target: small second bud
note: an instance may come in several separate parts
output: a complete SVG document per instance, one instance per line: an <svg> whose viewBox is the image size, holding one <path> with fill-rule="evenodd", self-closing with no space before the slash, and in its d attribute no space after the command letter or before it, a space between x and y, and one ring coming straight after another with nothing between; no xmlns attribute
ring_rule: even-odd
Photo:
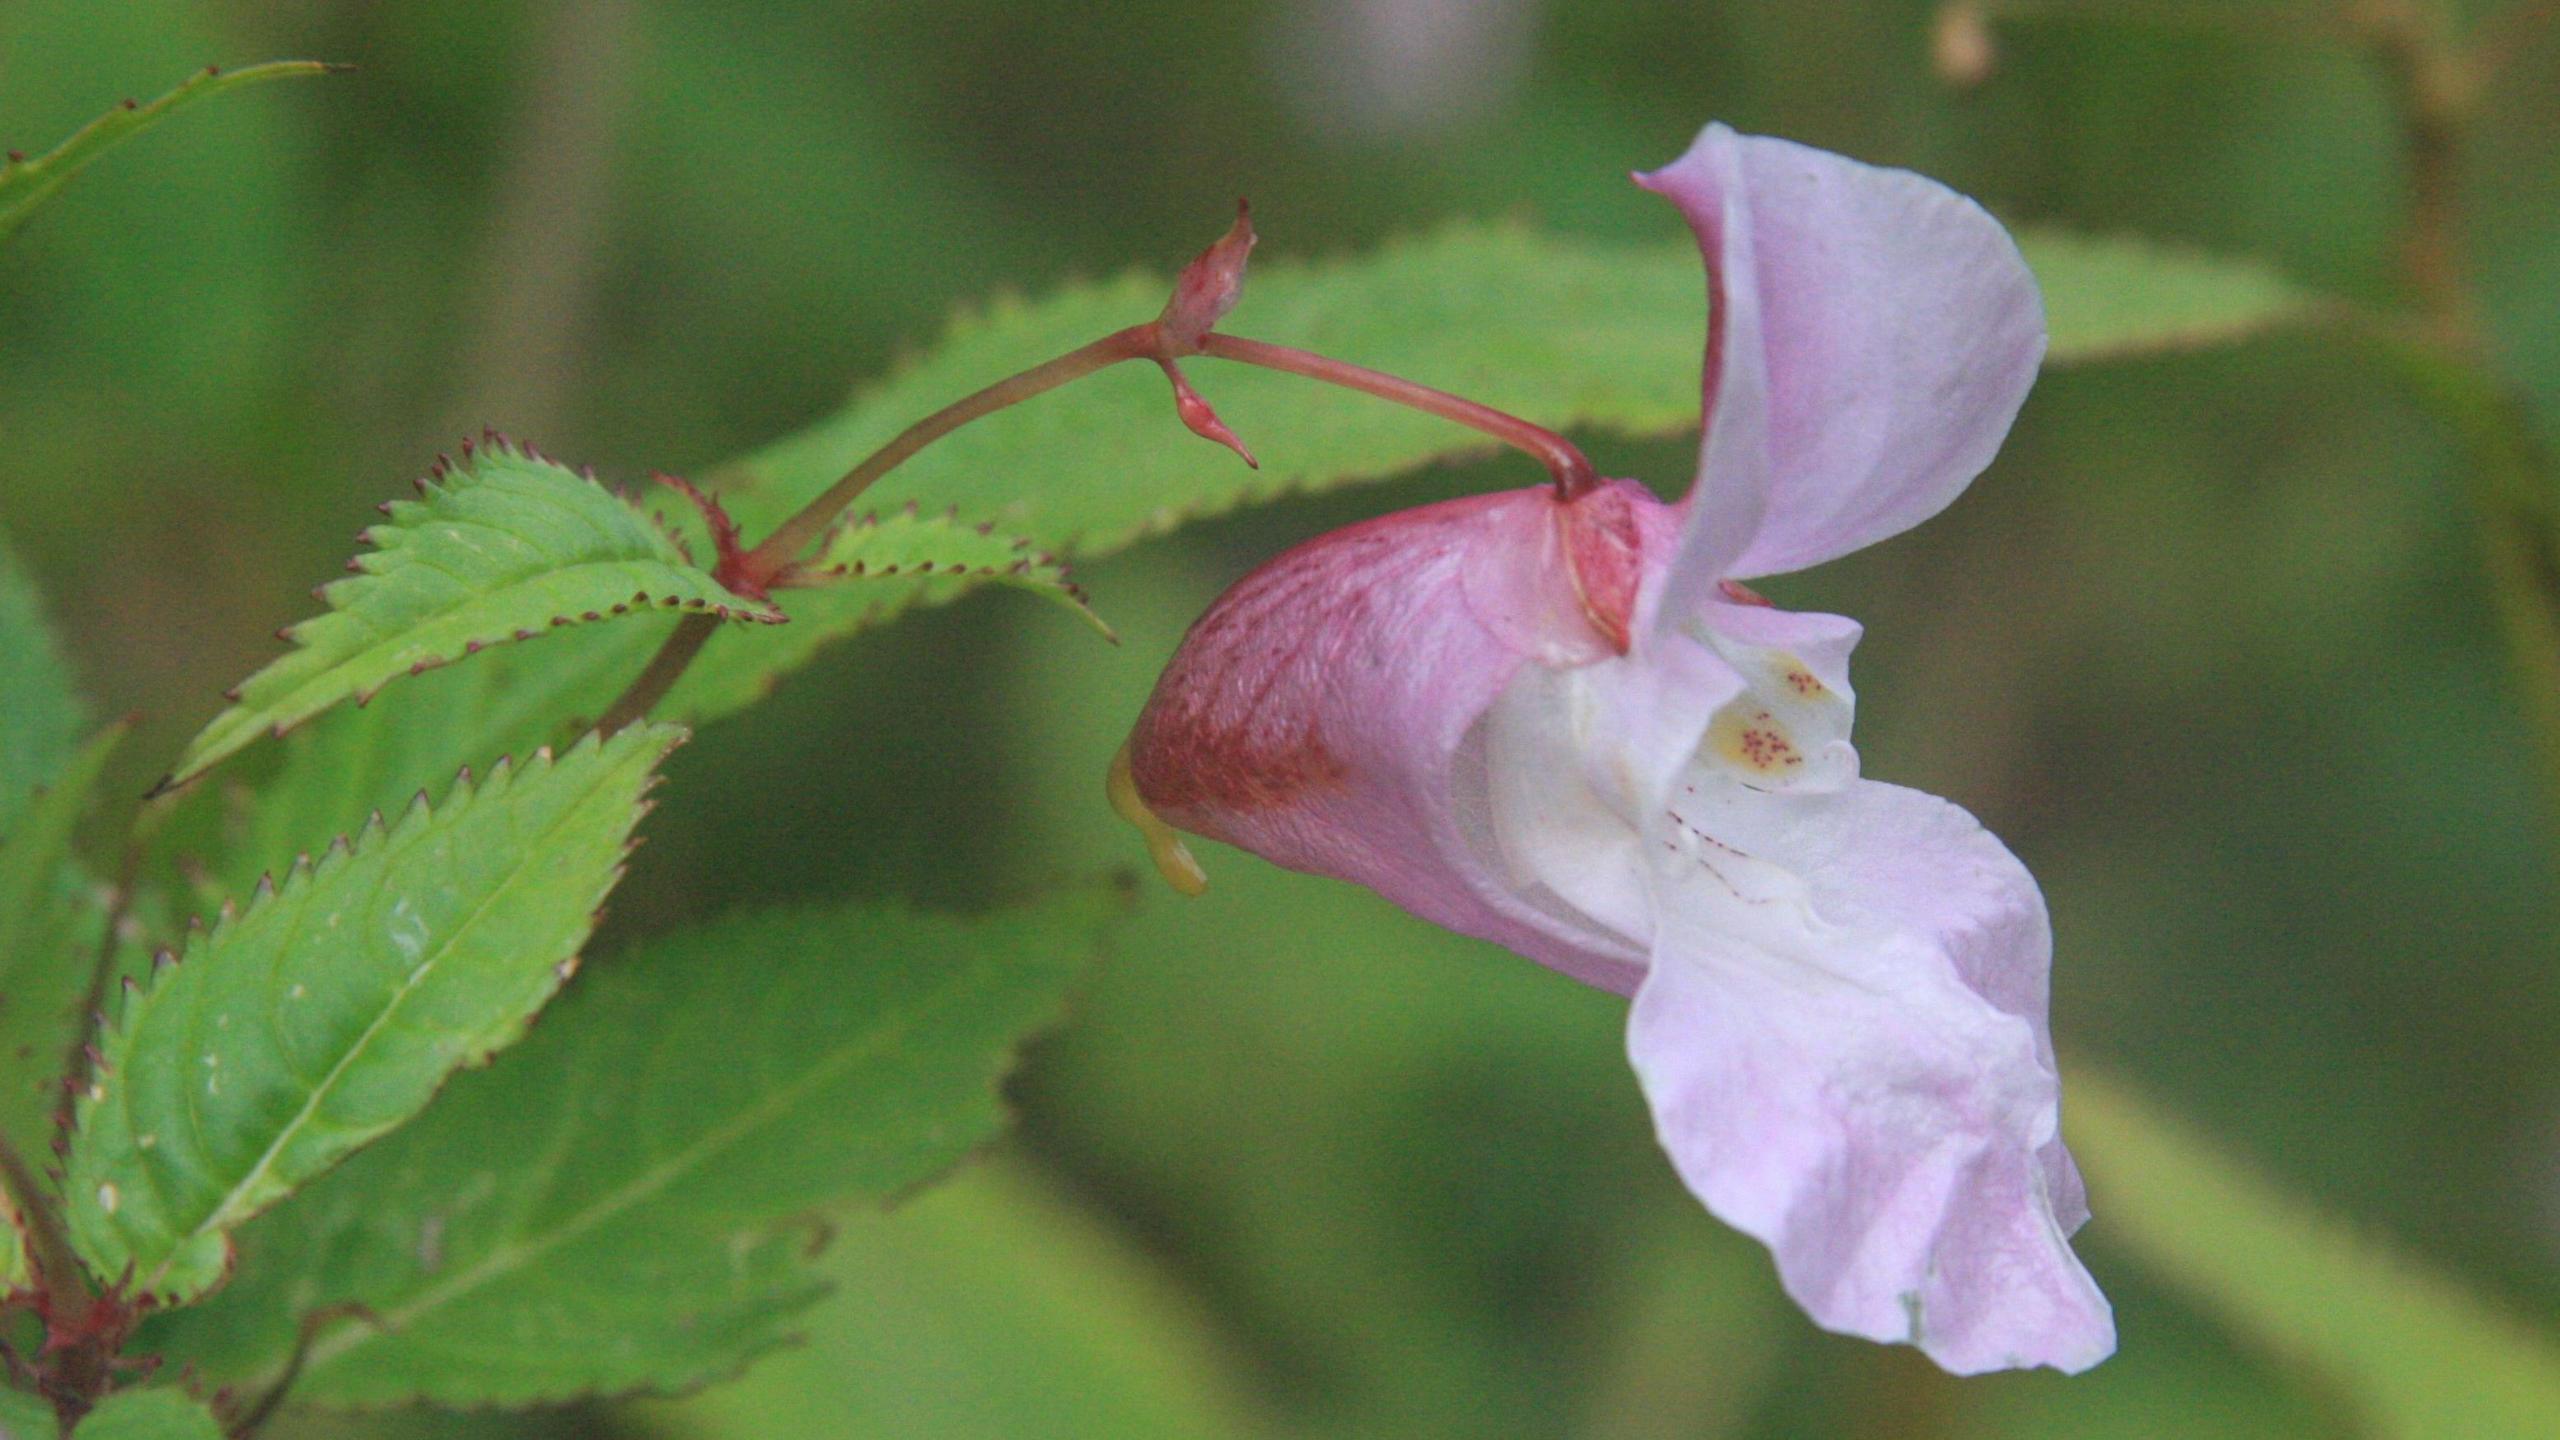
<svg viewBox="0 0 2560 1440"><path fill-rule="evenodd" d="M1178 276L1173 293L1151 329L1155 358L1172 384L1178 415L1188 429L1235 452L1250 467L1259 469L1257 459L1190 384L1175 363L1178 357L1199 354L1218 322L1234 308L1240 298L1248 258L1257 238L1251 223L1248 203L1239 199L1236 220L1228 231L1185 266Z"/></svg>
<svg viewBox="0 0 2560 1440"><path fill-rule="evenodd" d="M1192 387L1172 360L1160 362L1172 385L1179 418L1194 433L1230 449L1250 467L1259 469L1258 461L1231 428L1222 421L1204 398Z"/></svg>
<svg viewBox="0 0 2560 1440"><path fill-rule="evenodd" d="M1177 279L1174 292L1156 322L1170 356L1197 354L1204 339L1240 299L1247 259L1256 241L1247 202L1239 199L1236 220L1229 230L1186 265Z"/></svg>

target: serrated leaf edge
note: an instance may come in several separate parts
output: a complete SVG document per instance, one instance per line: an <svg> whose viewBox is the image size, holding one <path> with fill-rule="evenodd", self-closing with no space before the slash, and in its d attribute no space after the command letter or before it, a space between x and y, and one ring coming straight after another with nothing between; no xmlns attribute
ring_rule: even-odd
<svg viewBox="0 0 2560 1440"><path fill-rule="evenodd" d="M386 501L377 506L391 523L365 527L355 539L368 547L345 562L350 574L315 587L311 593L327 609L277 630L276 637L292 647L221 693L227 705L189 743L179 762L145 796L154 799L193 782L254 741L255 733L197 755L196 748L240 703L245 692L307 652L300 633L314 622L344 613L344 586L393 573L415 536L405 525L412 513L422 513L483 455L497 454L553 468L582 480L634 517L642 528L668 544L673 555L696 570L687 546L663 523L624 494L605 488L590 469L570 467L528 444L487 429L477 441L463 441L458 459L440 455L426 473L412 482L419 498ZM711 615L720 620L769 625L786 624L790 616L770 604L758 607L740 597L738 605L657 595L642 589L608 607L551 616L542 627L520 626L513 630L463 638L459 648L415 660L403 673L412 678L468 658L496 645L532 640L554 630L652 610ZM268 738L280 738L337 707L334 700L308 713L263 727ZM353 689L343 698L363 707L398 677ZM575 565L548 573L569 573Z"/></svg>
<svg viewBox="0 0 2560 1440"><path fill-rule="evenodd" d="M999 531L996 521L964 521L956 504L933 516L922 513L919 502L911 500L897 510L842 516L827 529L817 550L820 561L796 573L807 588L830 588L827 582L881 579L946 579L971 584L998 583L1051 595L1086 619L1107 638L1117 642L1117 635L1092 606L1090 593L1072 577L1071 567L1055 552L1040 548L1032 538ZM859 560L829 565L822 562L843 535L901 521L910 522L919 529L970 530L983 537L1004 542L1018 558L1004 566L962 563L867 566Z"/></svg>
<svg viewBox="0 0 2560 1440"><path fill-rule="evenodd" d="M214 945L235 925L267 905L294 898L339 867L413 829L469 811L470 805L505 793L527 775L552 770L592 749L600 756L613 745L656 746L649 779L641 787L621 860L608 868L589 907L587 934L572 953L555 964L553 994L580 969L584 944L602 918L604 901L625 875L628 855L642 842L636 827L656 806L649 796L665 779L656 768L690 733L681 726L647 724L631 726L608 739L592 729L557 756L551 746L540 747L521 763L502 755L477 779L469 766L460 770L439 806L422 788L393 822L377 811L354 834L335 837L316 861L308 852L298 855L279 884L271 872L260 876L246 908L227 899L209 925L201 916L190 918L182 947L154 954L148 988L126 975L115 1015L103 1016L92 1043L93 1062L88 1090L75 1098L73 1137L84 1128L91 1114L112 1095L113 1059L166 976ZM229 1235L255 1213L218 1224L220 1208L170 1248L171 1257L212 1229L224 1232L223 1276L188 1298L211 1292L227 1279L237 1253ZM520 1040L540 1013L539 1007L500 1043L457 1062L434 1087L437 1092L456 1074L483 1066L500 1051ZM303 1182L307 1185L364 1147L360 1144ZM146 1299L154 1298L158 1275L136 1286ZM62 1178L66 1195L71 1163L66 1154Z"/></svg>

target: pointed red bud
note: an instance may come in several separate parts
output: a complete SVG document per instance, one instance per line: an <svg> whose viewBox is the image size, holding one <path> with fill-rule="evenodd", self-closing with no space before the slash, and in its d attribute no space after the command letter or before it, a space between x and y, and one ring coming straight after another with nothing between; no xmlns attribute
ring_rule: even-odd
<svg viewBox="0 0 2560 1440"><path fill-rule="evenodd" d="M1173 294L1157 322L1171 355L1196 353L1205 338L1240 299L1247 258L1256 241L1247 203L1240 199L1235 222L1225 234L1194 258L1180 273Z"/></svg>
<svg viewBox="0 0 2560 1440"><path fill-rule="evenodd" d="M1199 395L1171 360L1159 362L1172 383L1178 414L1183 423L1196 434L1230 449L1250 467L1258 469L1258 461L1235 433L1222 421L1204 398Z"/></svg>

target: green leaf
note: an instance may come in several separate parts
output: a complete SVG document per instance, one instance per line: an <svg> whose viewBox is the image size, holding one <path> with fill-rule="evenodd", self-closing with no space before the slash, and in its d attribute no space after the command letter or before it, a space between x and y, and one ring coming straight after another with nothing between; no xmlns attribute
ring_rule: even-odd
<svg viewBox="0 0 2560 1440"><path fill-rule="evenodd" d="M0 1440L54 1440L58 1433L57 1419L51 1403L30 1392L0 1386Z"/></svg>
<svg viewBox="0 0 2560 1440"><path fill-rule="evenodd" d="M129 100L83 127L51 151L31 159L0 162L0 241L4 241L23 221L88 164L117 145L149 129L186 106L224 92L287 77L320 75L336 68L320 61L276 61L225 72L209 66L146 105Z"/></svg>
<svg viewBox="0 0 2560 1440"><path fill-rule="evenodd" d="M737 1383L712 1387L691 1400L642 1412L667 1440L741 1440L797 1433L821 1415L834 1433L932 1440L982 1436L1191 1440L1275 1432L1246 1399L1239 1360L1215 1342L1215 1329L1149 1255L1022 1166L984 1163L885 1215L850 1223L817 1267L837 1292L807 1316L808 1341L756 1365Z"/></svg>
<svg viewBox="0 0 2560 1440"><path fill-rule="evenodd" d="M770 624L784 618L767 604L736 597L691 563L673 539L624 500L530 450L495 439L418 483L421 499L385 505L391 523L368 528L363 538L377 547L350 564L357 573L322 588L328 611L287 631L296 646L233 691L234 703L193 739L159 789L180 786L266 733L280 733L350 696L362 704L384 685L507 641L533 639L551 629L654 610L686 610Z"/></svg>
<svg viewBox="0 0 2560 1440"><path fill-rule="evenodd" d="M967 920L866 905L753 912L650 944L595 968L516 1052L485 1073L461 1077L421 1121L369 1151L244 1235L238 1276L205 1306L160 1318L137 1344L252 1390L272 1379L290 1353L299 1316L331 1303L360 1302L374 1318L330 1323L313 1344L295 1396L318 1404L529 1404L598 1393L685 1388L730 1373L784 1339L823 1286L807 1264L818 1208L902 1196L994 1135L1003 1117L995 1086L1025 1033L1054 1022L1123 897L1099 887Z"/></svg>
<svg viewBox="0 0 2560 1440"><path fill-rule="evenodd" d="M73 833L109 757L127 730L118 724L83 746L0 845L0 1134L22 1154L46 1154L56 1134L51 1120L60 1091L57 1083L75 1037L102 936L103 914L86 889L72 855Z"/></svg>
<svg viewBox="0 0 2560 1440"><path fill-rule="evenodd" d="M2294 1200L2106 1079L2081 1071L2067 1078L2070 1139L2101 1210L2089 1233L2134 1255L2157 1276L2263 1349L2314 1371L2329 1392L2347 1398L2377 1436L2420 1437L2560 1435L2560 1345L2359 1229Z"/></svg>
<svg viewBox="0 0 2560 1440"><path fill-rule="evenodd" d="M1069 579L1066 568L1055 556L1035 548L1031 540L998 532L991 522L974 524L961 520L956 509L928 515L912 505L883 517L875 512L847 518L831 529L817 553L794 581L809 586L929 580L995 583L1028 590L1064 605L1110 639L1112 631L1091 608L1085 592Z"/></svg>
<svg viewBox="0 0 2560 1440"><path fill-rule="evenodd" d="M219 1422L205 1406L178 1389L154 1388L121 1391L108 1396L76 1427L77 1440L222 1440L224 1432Z"/></svg>
<svg viewBox="0 0 2560 1440"><path fill-rule="evenodd" d="M284 738L284 762L237 814L216 871L222 893L244 893L263 873L281 873L300 856L324 850L333 838L360 828L376 813L396 814L421 793L421 785L453 774L473 757L523 753L582 734L645 658L646 644L633 653L581 643L623 627L568 630L538 645L501 647L470 663L429 671L365 707L339 707ZM642 618L625 623L663 639L664 629Z"/></svg>
<svg viewBox="0 0 2560 1440"><path fill-rule="evenodd" d="M4 541L0 543L0 834L6 834L34 788L48 783L69 758L86 723L86 712L33 585Z"/></svg>
<svg viewBox="0 0 2560 1440"><path fill-rule="evenodd" d="M438 809L420 805L306 866L189 944L184 959L131 999L105 1039L99 1077L79 1104L65 1187L74 1247L102 1278L132 1273L134 1292L182 1302L219 1280L229 1262L228 1232L422 1109L448 1075L512 1043L573 969L601 901L614 883L655 768L682 732L636 726L607 741L589 740L556 761L545 751L520 768L502 762L477 786L464 779Z"/></svg>
<svg viewBox="0 0 2560 1440"><path fill-rule="evenodd" d="M2258 260L2223 256L2134 237L2095 237L2048 229L2023 231L2018 239L2044 294L2049 333L2048 365L2080 364L2205 348L2243 340L2277 326L2304 320L2317 313L2321 302Z"/></svg>

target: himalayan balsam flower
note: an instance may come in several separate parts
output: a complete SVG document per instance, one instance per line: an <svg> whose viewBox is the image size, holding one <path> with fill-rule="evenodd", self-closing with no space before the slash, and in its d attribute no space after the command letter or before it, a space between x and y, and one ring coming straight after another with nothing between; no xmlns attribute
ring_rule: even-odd
<svg viewBox="0 0 2560 1440"><path fill-rule="evenodd" d="M2058 1080L2046 1023L2051 932L2037 884L2003 845L1952 803L1858 776L1847 663L1857 623L1775 609L1737 582L1812 566L1898 533L1944 508L1993 457L2035 375L2045 341L2038 292L2013 243L1985 212L1932 180L1714 126L1675 164L1639 179L1682 209L1704 248L1710 297L1701 470L1687 498L1667 507L1631 480L1475 496L1382 517L1304 543L1245 578L1194 625L1135 726L1122 776L1157 818L1285 865L1366 885L1410 911L1632 999L1628 1047L1665 1151L1706 1207L1771 1248L1788 1293L1828 1329L1917 1346L1950 1371L2092 1366L2114 1348L2111 1310L2065 1239L2087 1217L2082 1185L2058 1134Z"/></svg>

